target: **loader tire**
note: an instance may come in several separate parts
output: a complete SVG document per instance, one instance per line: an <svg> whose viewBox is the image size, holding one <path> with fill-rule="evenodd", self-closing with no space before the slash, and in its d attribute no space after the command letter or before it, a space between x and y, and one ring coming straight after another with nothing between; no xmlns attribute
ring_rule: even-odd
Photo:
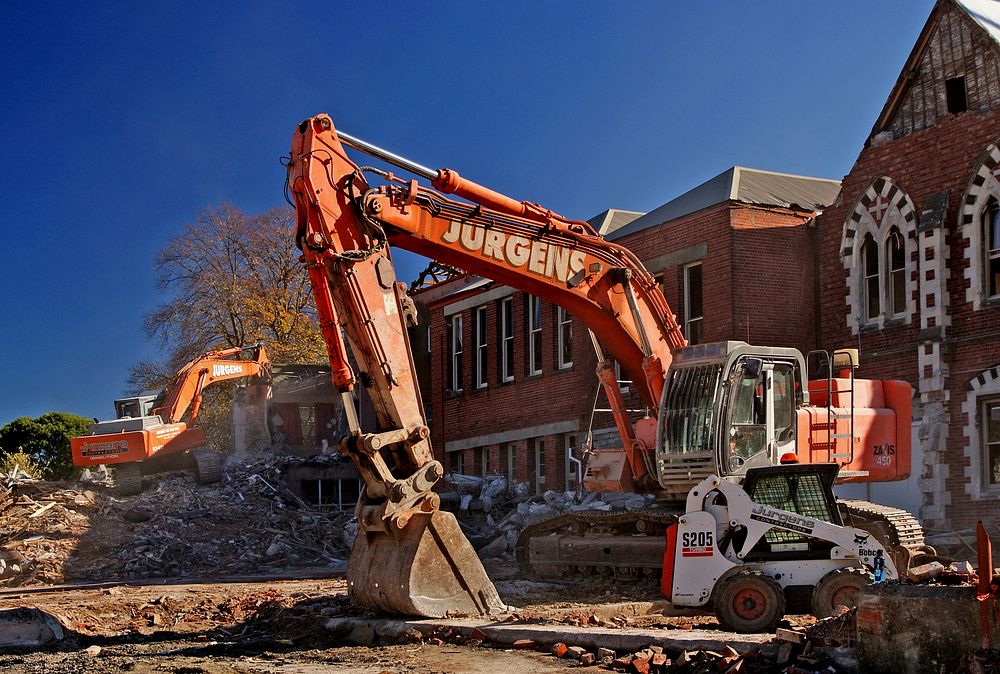
<svg viewBox="0 0 1000 674"><path fill-rule="evenodd" d="M744 570L721 579L715 593L714 605L716 614L723 628L738 633L756 633L773 632L777 624L785 616L786 604L783 590L773 579L758 571Z"/></svg>
<svg viewBox="0 0 1000 674"><path fill-rule="evenodd" d="M209 448L200 448L190 451L194 462L194 469L195 479L198 484L212 484L220 481L222 476L222 462L220 454Z"/></svg>
<svg viewBox="0 0 1000 674"><path fill-rule="evenodd" d="M135 462L125 463L114 465L115 485L115 491L117 495L124 496L130 496L140 494L143 490L142 471L140 465Z"/></svg>
<svg viewBox="0 0 1000 674"><path fill-rule="evenodd" d="M860 589L872 582L871 574L860 568L853 567L834 570L825 575L817 584L812 594L812 612L818 619L832 616L840 605L850 609L857 607Z"/></svg>

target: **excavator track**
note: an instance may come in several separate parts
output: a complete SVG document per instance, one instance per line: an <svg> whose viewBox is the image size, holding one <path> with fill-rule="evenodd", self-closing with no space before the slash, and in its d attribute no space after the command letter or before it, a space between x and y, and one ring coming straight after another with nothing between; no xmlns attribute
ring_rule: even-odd
<svg viewBox="0 0 1000 674"><path fill-rule="evenodd" d="M845 525L869 531L888 550L900 572L924 561L924 557L930 558L936 556L935 550L926 545L922 527L914 515L905 510L861 500L838 500L838 504Z"/></svg>
<svg viewBox="0 0 1000 674"><path fill-rule="evenodd" d="M587 511L557 515L527 526L518 537L515 550L520 571L527 577L564 577L578 575L612 575L618 580L636 580L643 577L658 577L662 569L666 528L677 521L677 513L663 510L611 512Z"/></svg>

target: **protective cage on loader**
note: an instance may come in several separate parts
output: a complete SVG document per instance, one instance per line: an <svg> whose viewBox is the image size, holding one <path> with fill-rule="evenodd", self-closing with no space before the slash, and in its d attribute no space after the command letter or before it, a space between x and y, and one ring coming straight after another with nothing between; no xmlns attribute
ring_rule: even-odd
<svg viewBox="0 0 1000 674"><path fill-rule="evenodd" d="M896 579L898 570L887 550L867 531L844 525L832 489L837 473L837 465L785 465L749 469L741 485L712 475L694 487L689 494L686 513L668 531L661 591L675 606L712 607L724 627L739 632L771 631L789 607L824 617L832 614L838 605L856 606L858 589L875 578Z"/></svg>

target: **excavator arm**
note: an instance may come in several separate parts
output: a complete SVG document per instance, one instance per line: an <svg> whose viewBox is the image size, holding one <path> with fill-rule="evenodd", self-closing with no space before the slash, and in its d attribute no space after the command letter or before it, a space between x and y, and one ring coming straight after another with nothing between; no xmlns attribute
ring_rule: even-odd
<svg viewBox="0 0 1000 674"><path fill-rule="evenodd" d="M190 412L187 426L192 426L196 421L202 400L202 393L205 387L220 381L248 377L270 378L270 363L266 351L261 344L251 346L230 348L208 352L184 365L177 373L161 406L153 410L153 415L159 415L165 424L178 423L190 407ZM235 358L246 351L252 351L252 360L242 360Z"/></svg>
<svg viewBox="0 0 1000 674"><path fill-rule="evenodd" d="M341 447L356 463L366 486L357 506L360 531L350 563L349 588L356 603L369 608L431 617L455 610L485 614L499 610L503 605L452 515L438 511L440 501L432 488L444 471L432 452L406 331L410 309L404 286L396 281L389 245L397 246L547 299L563 307L591 330L599 356L602 385L620 401L612 368L601 352L602 344L632 378L649 409L657 409L672 351L686 342L655 280L628 249L606 241L586 223L567 219L533 203L520 202L465 180L451 170L432 171L337 131L327 114L302 121L293 135L287 182L297 213L296 239L309 275L332 370L333 384L344 396L352 434ZM621 404L616 420L626 443L627 464L635 481L648 474L644 453L651 440L637 438ZM345 152L345 142L431 181L433 189L351 161ZM379 426L375 432L361 432L349 393L360 381L373 403ZM472 204L445 198L442 191L470 200ZM382 178L379 187L368 185L372 175ZM358 371L347 358L350 347Z"/></svg>

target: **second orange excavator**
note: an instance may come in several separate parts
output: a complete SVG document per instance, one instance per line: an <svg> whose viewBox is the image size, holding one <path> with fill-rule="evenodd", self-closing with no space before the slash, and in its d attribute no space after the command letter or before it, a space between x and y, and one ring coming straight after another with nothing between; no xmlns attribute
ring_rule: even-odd
<svg viewBox="0 0 1000 674"><path fill-rule="evenodd" d="M192 466L199 483L210 483L220 480L222 468L220 454L208 447L204 429L195 425L202 402L202 393L205 387L221 381L252 377L270 380L270 362L263 345L256 345L210 351L184 365L175 375L173 383L162 391L116 400L116 419L92 423L86 435L71 439L73 464L78 467L89 467L104 464L114 464L116 472L117 491L124 496L142 492L142 475L170 469ZM251 352L250 360L240 359L241 354Z"/></svg>

